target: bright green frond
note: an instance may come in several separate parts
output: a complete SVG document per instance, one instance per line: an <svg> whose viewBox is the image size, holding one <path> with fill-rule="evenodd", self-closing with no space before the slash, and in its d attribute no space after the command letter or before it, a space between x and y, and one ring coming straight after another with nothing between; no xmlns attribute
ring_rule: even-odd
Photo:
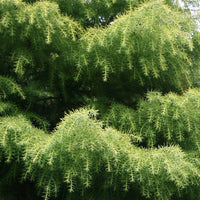
<svg viewBox="0 0 200 200"><path fill-rule="evenodd" d="M79 58L83 64L83 57L88 58L88 73L92 72L90 66L94 66L105 75L103 76L106 81L108 76L108 75L114 73L120 73L127 70L135 80L140 80L144 83L150 79L151 84L157 79L159 79L165 82L169 82L179 88L189 84L188 76L189 68L191 61L187 52L193 50L192 33L192 25L188 18L182 13L172 9L166 5L161 1L154 1L143 5L136 10L127 12L126 14L120 16L107 27L98 29L94 28L88 30L82 38L83 48L88 50ZM82 71L85 71L84 66Z"/></svg>
<svg viewBox="0 0 200 200"><path fill-rule="evenodd" d="M25 119L22 116L2 118L0 123L1 137L0 143L2 151L9 162L18 158L23 159L26 167L24 178L30 178L37 181L39 187L44 189L47 199L51 194L59 192L59 186L65 182L71 192L81 187L87 188L92 185L95 175L101 171L102 176L112 188L115 184L119 189L123 186L125 190L131 189L135 183L139 184L141 194L147 197L151 197L157 199L168 199L178 189L186 188L190 183L194 183L198 176L198 169L191 163L187 159L184 153L178 147L172 146L163 148L146 150L134 147L131 143L129 137L118 132L110 128L106 129L102 129L101 124L94 119L95 111L82 109L73 112L65 116L52 135L47 135L40 130L35 128Z"/></svg>

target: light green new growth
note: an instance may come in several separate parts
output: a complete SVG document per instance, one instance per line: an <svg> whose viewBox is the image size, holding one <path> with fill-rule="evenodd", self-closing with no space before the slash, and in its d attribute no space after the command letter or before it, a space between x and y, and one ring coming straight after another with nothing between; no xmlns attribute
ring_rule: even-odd
<svg viewBox="0 0 200 200"><path fill-rule="evenodd" d="M37 182L38 187L42 187L45 192L46 199L53 194L56 194L59 190L60 185L65 184L71 192L79 188L86 188L92 186L93 180L97 174L101 172L105 180L111 187L118 188L123 187L125 191L131 188L133 183L140 184L140 192L147 197L153 197L156 199L169 199L173 193L186 187L190 184L195 184L199 177L199 170L194 164L190 163L186 156L178 146L172 146L155 149L141 149L132 145L128 136L122 134L110 128L106 129L102 129L101 124L90 116L95 116L95 111L82 109L73 112L65 116L51 135L46 134L42 131L35 128L23 116L1 118L0 125L1 135L0 139L1 149L1 155L5 156L8 162L24 162L25 167L23 177L25 179L29 178Z"/></svg>
<svg viewBox="0 0 200 200"><path fill-rule="evenodd" d="M122 105L118 104L112 105L110 110L105 118L106 124L111 125L123 132L128 133L134 136L134 138L139 140L139 142L144 142L146 146L151 147L161 145L172 145L179 144L185 149L190 150L199 149L200 142L199 138L200 128L199 124L200 114L199 108L200 104L200 93L198 89L189 90L181 96L171 93L163 96L158 92L148 92L146 100L142 100L139 102L137 111Z"/></svg>
<svg viewBox="0 0 200 200"><path fill-rule="evenodd" d="M144 85L148 77L159 79L167 83L175 85L179 88L190 83L188 75L189 66L193 63L187 53L193 49L192 34L192 24L190 20L186 18L186 14L171 9L161 1L152 1L154 2L147 3L135 10L130 10L125 14L118 17L112 24L105 28L98 28L98 32L96 28L88 30L84 36L81 39L84 45L84 49L87 49L84 55L81 55L80 62L85 64L84 59L89 59L86 63L101 69L103 75L103 79L106 81L110 73L119 73L123 71L128 71L131 75L131 79L140 80L140 84ZM89 69L90 73L94 70ZM77 66L81 65L79 62Z"/></svg>

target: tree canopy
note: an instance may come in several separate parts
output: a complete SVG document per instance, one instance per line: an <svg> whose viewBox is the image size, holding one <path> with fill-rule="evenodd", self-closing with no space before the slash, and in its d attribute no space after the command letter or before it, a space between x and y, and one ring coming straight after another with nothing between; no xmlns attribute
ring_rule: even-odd
<svg viewBox="0 0 200 200"><path fill-rule="evenodd" d="M60 199L134 199L158 199L162 200L179 199L200 199L200 193L200 86L200 35L198 24L190 12L188 5L198 3L194 1L185 1L185 8L179 6L179 1L165 0L50 0L43 1L31 0L0 0L0 141L0 198L5 199Z"/></svg>

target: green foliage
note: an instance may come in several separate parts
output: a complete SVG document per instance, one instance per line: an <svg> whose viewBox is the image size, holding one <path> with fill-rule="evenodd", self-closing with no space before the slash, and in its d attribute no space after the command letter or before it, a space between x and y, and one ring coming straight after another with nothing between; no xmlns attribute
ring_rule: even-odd
<svg viewBox="0 0 200 200"><path fill-rule="evenodd" d="M150 197L157 199L168 199L175 192L184 188L189 184L195 184L199 176L198 168L193 164L189 162L185 154L177 147L173 146L156 149L145 150L133 146L130 141L129 137L118 132L110 128L106 129L102 129L101 124L93 118L95 117L95 110L82 110L76 111L65 116L62 121L53 132L52 135L47 135L40 130L33 127L26 119L21 116L1 118L0 128L1 132L0 142L1 146L1 153L6 158L6 162L16 161L24 162L25 168L23 176L24 179L28 178L37 182L38 187L42 187L45 193L45 200L53 193L57 194L59 190L60 185L65 184L71 193L79 187L83 189L91 186L94 178L100 171L107 184L116 189L123 187L125 191L132 187L133 183L140 184L140 189L143 196Z"/></svg>
<svg viewBox="0 0 200 200"><path fill-rule="evenodd" d="M0 97L1 99L5 99L11 95L17 95L21 97L23 100L25 97L23 93L22 88L13 80L11 78L0 76Z"/></svg>
<svg viewBox="0 0 200 200"><path fill-rule="evenodd" d="M1 24L0 33L3 41L1 46L2 50L2 55L9 59L8 65L10 70L13 70L20 78L24 75L28 76L30 81L34 82L36 78L40 77L43 83L48 82L47 86L51 85L58 67L59 57L67 56L70 57L72 50L72 46L75 45L75 41L78 36L77 30L81 31L79 25L68 17L63 16L59 13L58 4L47 2L38 2L32 5L28 5L19 1L12 1L14 0L5 1L1 0L0 3L0 12L4 14L1 15ZM62 65L66 65L64 61ZM44 74L48 75L45 78Z"/></svg>
<svg viewBox="0 0 200 200"><path fill-rule="evenodd" d="M137 81L137 83L142 85L156 82L161 82L165 84L169 84L173 87L181 88L190 85L190 81L188 75L189 66L191 65L191 60L187 52L193 50L192 33L192 23L184 14L171 9L161 1L155 1L146 4L136 10L127 12L127 14L121 16L116 20L107 28L102 28L96 31L96 28L88 30L82 38L84 46L84 52L87 48L87 52L80 57L79 66L84 63L101 70L102 72L104 82L108 79L109 74L115 73L119 73L124 71L128 71L129 75L126 77ZM94 73L95 71L89 68L87 73ZM90 60L86 62L83 61L88 58Z"/></svg>
<svg viewBox="0 0 200 200"><path fill-rule="evenodd" d="M162 96L158 93L152 92L147 95L147 101L142 101L139 106L138 111L138 117L137 121L138 127L138 131L144 138L147 142L148 146L170 144L175 144L179 143L183 148L192 149L199 149L199 127L199 123L200 113L198 112L199 108L199 100L200 94L198 90L190 90L183 95L182 97L172 93Z"/></svg>
<svg viewBox="0 0 200 200"><path fill-rule="evenodd" d="M51 0L51 2L56 2L59 6L61 12L66 14L69 16L71 16L84 25L88 27L89 26L105 25L108 24L115 19L118 14L124 12L131 7L132 8L136 7L141 3L145 1L143 0L139 0L135 1L131 0L97 0L93 1L89 0L67 0L69 1L61 0ZM26 2L35 2L38 0L23 0Z"/></svg>
<svg viewBox="0 0 200 200"><path fill-rule="evenodd" d="M200 167L199 148L200 116L199 67L200 39L197 24L189 12L188 7L193 2L185 0L186 11L179 7L178 1L166 0L150 1L136 0L48 0L44 1L30 0L0 0L0 113L0 199L7 199L98 199L132 199L133 195L137 199L199 199L199 181ZM29 195L22 192L23 188L27 188ZM10 187L10 196L5 196ZM31 192L35 194L37 189L37 195L30 197Z"/></svg>
<svg viewBox="0 0 200 200"><path fill-rule="evenodd" d="M112 105L106 117L105 118L106 124L113 126L117 129L123 132L128 133L132 135L136 138L144 145L148 147L158 146L165 145L172 145L179 144L183 148L189 150L199 150L200 143L199 138L200 129L199 124L200 115L199 111L200 101L200 93L198 89L189 90L181 96L171 93L163 96L158 92L151 92L147 93L146 99L139 102L137 111L134 110L123 105L117 104Z"/></svg>

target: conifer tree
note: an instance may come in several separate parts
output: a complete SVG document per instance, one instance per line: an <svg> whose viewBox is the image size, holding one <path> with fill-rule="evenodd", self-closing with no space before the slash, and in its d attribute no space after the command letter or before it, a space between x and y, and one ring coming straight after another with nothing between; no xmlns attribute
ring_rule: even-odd
<svg viewBox="0 0 200 200"><path fill-rule="evenodd" d="M179 1L164 0L55 0L0 0L0 126L0 199L42 199L46 200L79 199L157 199L163 200L178 199L200 199L200 193L200 110L200 72L199 68L200 58L200 36L198 25L189 10L191 4L198 6L198 2L184 0L185 7L180 7Z"/></svg>

